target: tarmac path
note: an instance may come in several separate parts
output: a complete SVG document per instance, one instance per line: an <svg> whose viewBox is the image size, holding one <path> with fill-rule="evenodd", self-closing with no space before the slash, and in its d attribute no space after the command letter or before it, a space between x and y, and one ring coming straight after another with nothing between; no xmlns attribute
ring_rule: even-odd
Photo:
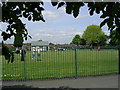
<svg viewBox="0 0 120 90"><path fill-rule="evenodd" d="M20 81L4 81L2 82L2 86L11 86L18 85L22 85L40 88L57 88L61 87L65 86L63 87L78 88L118 88L118 75L106 75L104 76L98 76L92 77L94 76L86 77L80 77L76 79L70 78L62 79L58 79L50 80L52 79L48 80L36 80Z"/></svg>

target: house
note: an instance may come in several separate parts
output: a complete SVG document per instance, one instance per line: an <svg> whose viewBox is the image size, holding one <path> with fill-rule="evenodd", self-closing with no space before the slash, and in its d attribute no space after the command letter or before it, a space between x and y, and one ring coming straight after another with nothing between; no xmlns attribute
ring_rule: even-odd
<svg viewBox="0 0 120 90"><path fill-rule="evenodd" d="M40 49L40 51L48 51L49 49L49 42L47 41L32 41L31 44L31 50L38 51L36 50Z"/></svg>

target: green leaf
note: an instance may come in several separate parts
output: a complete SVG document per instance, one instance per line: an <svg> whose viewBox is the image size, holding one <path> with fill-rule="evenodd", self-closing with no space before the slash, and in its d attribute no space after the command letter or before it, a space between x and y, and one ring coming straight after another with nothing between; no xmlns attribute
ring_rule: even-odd
<svg viewBox="0 0 120 90"><path fill-rule="evenodd" d="M3 40L6 41L9 37L10 35L5 32L2 32L1 36L3 36Z"/></svg>
<svg viewBox="0 0 120 90"><path fill-rule="evenodd" d="M64 5L65 3L64 2L60 2L58 5L57 9Z"/></svg>
<svg viewBox="0 0 120 90"><path fill-rule="evenodd" d="M27 37L25 37L25 40L27 40Z"/></svg>
<svg viewBox="0 0 120 90"><path fill-rule="evenodd" d="M100 17L100 18L104 18L108 16L108 13L107 12L103 12L103 13Z"/></svg>
<svg viewBox="0 0 120 90"><path fill-rule="evenodd" d="M117 17L115 17L115 23L117 27L120 27L120 19Z"/></svg>
<svg viewBox="0 0 120 90"><path fill-rule="evenodd" d="M94 8L90 10L89 14L92 16L94 13L95 9Z"/></svg>
<svg viewBox="0 0 120 90"><path fill-rule="evenodd" d="M73 16L76 18L78 16L79 12L79 7L76 6L78 5L75 5L73 11Z"/></svg>
<svg viewBox="0 0 120 90"><path fill-rule="evenodd" d="M26 19L28 16L25 11L24 13L23 11L23 15Z"/></svg>
<svg viewBox="0 0 120 90"><path fill-rule="evenodd" d="M12 24L13 22L14 21L10 19L9 22L9 24Z"/></svg>
<svg viewBox="0 0 120 90"><path fill-rule="evenodd" d="M14 42L14 46L17 47L22 47L23 43L23 39L22 34L16 34L15 37Z"/></svg>
<svg viewBox="0 0 120 90"><path fill-rule="evenodd" d="M32 39L32 38L29 34L28 37Z"/></svg>
<svg viewBox="0 0 120 90"><path fill-rule="evenodd" d="M80 7L84 6L85 5L81 2L77 3L79 2L75 2L74 4L73 11L73 16L76 18L78 16Z"/></svg>
<svg viewBox="0 0 120 90"><path fill-rule="evenodd" d="M115 27L115 25L113 25L110 30L111 32Z"/></svg>
<svg viewBox="0 0 120 90"><path fill-rule="evenodd" d="M96 9L96 13L99 14L100 13L100 9Z"/></svg>
<svg viewBox="0 0 120 90"><path fill-rule="evenodd" d="M88 7L93 7L94 3L95 2L88 2Z"/></svg>
<svg viewBox="0 0 120 90"><path fill-rule="evenodd" d="M29 21L32 19L31 14L28 18Z"/></svg>
<svg viewBox="0 0 120 90"><path fill-rule="evenodd" d="M39 7L37 8L39 12L44 11L44 8L43 7Z"/></svg>
<svg viewBox="0 0 120 90"><path fill-rule="evenodd" d="M104 26L108 21L108 18L106 19L102 22L101 21L100 27Z"/></svg>
<svg viewBox="0 0 120 90"><path fill-rule="evenodd" d="M58 4L58 0L51 0L52 5L55 6Z"/></svg>
<svg viewBox="0 0 120 90"><path fill-rule="evenodd" d="M110 29L113 25L113 19L109 18L107 24L109 28Z"/></svg>
<svg viewBox="0 0 120 90"><path fill-rule="evenodd" d="M40 2L39 0L40 4L44 5L43 1L40 0Z"/></svg>
<svg viewBox="0 0 120 90"><path fill-rule="evenodd" d="M73 9L72 3L70 2L66 2L67 6L66 7L66 12L67 14L71 14Z"/></svg>
<svg viewBox="0 0 120 90"><path fill-rule="evenodd" d="M8 47L4 45L3 40L2 43L2 55L4 55L6 60L8 60L8 64L10 60L10 55L11 57L10 53L11 53Z"/></svg>

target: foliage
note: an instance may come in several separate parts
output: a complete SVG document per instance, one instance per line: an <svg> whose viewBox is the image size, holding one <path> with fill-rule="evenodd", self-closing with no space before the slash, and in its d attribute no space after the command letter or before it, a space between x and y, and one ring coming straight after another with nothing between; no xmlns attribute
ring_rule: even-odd
<svg viewBox="0 0 120 90"><path fill-rule="evenodd" d="M43 12L44 8L40 6L43 5L43 2L33 2L35 3L31 2L2 2L2 6L1 4L2 10L2 22L7 23L8 25L6 31L3 31L1 35L3 36L3 39L4 41L8 39L13 36L14 36L14 46L17 47L22 47L24 39L25 40L27 40L28 37L32 38L31 37L30 35L29 35L24 23L22 22L21 18L23 17L29 20L30 21L40 21L40 20L44 22L46 21L43 19L42 10ZM5 50L7 50L7 52L8 53L3 53L8 61L8 62L12 59L13 60L14 58L12 57L11 59L11 54L12 56L14 55L6 46L4 47L3 48L3 51L2 52L6 52Z"/></svg>
<svg viewBox="0 0 120 90"><path fill-rule="evenodd" d="M75 35L75 36L70 44L82 45L86 45L86 40L80 37L80 35Z"/></svg>
<svg viewBox="0 0 120 90"><path fill-rule="evenodd" d="M8 24L7 30L6 28L6 32L2 32L3 40L6 40L13 36L14 36L15 40L14 38L14 46L17 47L21 47L23 43L24 40L27 40L27 37L31 37L30 38L32 37L29 35L24 23L22 22L21 18L23 17L29 20L30 21L38 21L42 20L44 22L46 21L43 19L42 10L43 12L44 8L40 6L43 5L43 2L33 2L35 3L31 2L2 2L2 22L3 22Z"/></svg>
<svg viewBox="0 0 120 90"><path fill-rule="evenodd" d="M79 45L81 40L80 35L77 35L73 38L72 43L73 44Z"/></svg>
<svg viewBox="0 0 120 90"><path fill-rule="evenodd" d="M54 43L49 43L49 45L54 45Z"/></svg>
<svg viewBox="0 0 120 90"><path fill-rule="evenodd" d="M4 29L1 35L3 36L3 40L5 41L11 37L14 36L14 46L17 47L21 47L23 45L23 41L28 39L26 38L30 37L31 39L31 37L28 33L28 31L25 26L26 25L22 22L21 18L23 18L23 17L30 21L41 21L45 22L42 12L45 9L40 5L44 5L44 3L43 2L39 0L39 2L6 2L2 2L0 6L1 8L2 6L2 22L8 24L6 31ZM82 7L86 5L84 4L87 4L89 13L91 16L94 15L94 12L98 14L101 12L102 12L102 15L99 17L104 19L102 23L101 21L100 27L104 26L106 23L110 30L116 29L120 34L120 3L118 2L99 2L84 2L84 0L81 1L81 2L77 0L79 2L72 2L74 0L71 0L71 2L68 2L65 0L55 0L57 2L54 2L54 0L50 0L53 6L57 6L57 10L58 9L63 6L66 8L66 13L69 14L74 14L72 15L76 18L79 15L81 6Z"/></svg>
<svg viewBox="0 0 120 90"><path fill-rule="evenodd" d="M112 30L110 33L110 40L109 44L112 45L120 45L120 35L119 31L115 30Z"/></svg>
<svg viewBox="0 0 120 90"><path fill-rule="evenodd" d="M39 42L43 40L38 40Z"/></svg>
<svg viewBox="0 0 120 90"><path fill-rule="evenodd" d="M84 38L86 40L87 44L92 45L102 44L103 43L104 44L106 40L106 36L105 35L102 31L102 30L99 26L95 25L90 25L92 26L88 26L86 30L84 32L82 36L82 38ZM102 43L101 44L101 42L102 42Z"/></svg>
<svg viewBox="0 0 120 90"><path fill-rule="evenodd" d="M2 2L2 6L1 4L2 10L2 22L8 23L8 27L7 28L5 33L5 30L2 34L3 38L3 40L7 40L8 39L12 36L14 36L15 37L14 42L14 46L19 47L21 47L23 43L24 40L27 40L27 37L31 37L28 33L27 29L25 28L25 24L22 22L21 17L23 17L29 20L30 21L41 21L45 22L44 17L43 19L42 11L45 9L40 5L44 5L45 4L41 1L39 2L6 2ZM113 28L119 29L120 25L120 3L118 2L84 2L84 0L80 2L81 1L75 2L68 2L65 0L56 0L56 2L53 0L51 0L51 2L53 6L57 6L57 10L58 9L63 6L64 6L67 14L74 14L72 15L76 18L79 14L80 12L80 8L86 5L88 6L88 11L91 16L95 13L100 14L98 13L102 12L102 15L99 17L104 19L102 23L101 21L100 27L101 27L106 24L109 28L111 30L115 29ZM120 33L120 30L119 31Z"/></svg>
<svg viewBox="0 0 120 90"><path fill-rule="evenodd" d="M101 22L100 27L104 26L106 23L107 25L109 29L109 30L113 30L115 27L116 29L120 27L120 13L119 15L120 11L120 2L104 2L101 0L101 3L100 1L98 2L86 2L83 0L81 2L79 1L75 2L72 0L70 1L72 2L67 2L66 0L62 0L60 1L59 1L54 4L52 3L53 6L56 6L57 4L57 8L61 8L59 7L64 6L66 9L66 13L69 14L74 14L72 15L76 18L79 14L80 8L84 6L86 5L84 4L87 4L89 13L91 16L95 14L93 13L100 14L101 11L102 13L100 17L101 18L105 19ZM119 31L120 33L120 30Z"/></svg>
<svg viewBox="0 0 120 90"><path fill-rule="evenodd" d="M81 37L80 44L81 45L86 45L86 40L82 38Z"/></svg>
<svg viewBox="0 0 120 90"><path fill-rule="evenodd" d="M30 45L32 44L30 43L23 43L23 45L31 46Z"/></svg>
<svg viewBox="0 0 120 90"><path fill-rule="evenodd" d="M4 45L3 40L2 42L2 55L4 55L6 60L8 60L8 64L11 60L11 64L12 63L14 59L14 55L13 52L10 51L8 47Z"/></svg>
<svg viewBox="0 0 120 90"><path fill-rule="evenodd" d="M107 44L106 41L108 40L108 36L103 33L103 35L102 33L98 40L98 45L103 46L101 45L106 45Z"/></svg>

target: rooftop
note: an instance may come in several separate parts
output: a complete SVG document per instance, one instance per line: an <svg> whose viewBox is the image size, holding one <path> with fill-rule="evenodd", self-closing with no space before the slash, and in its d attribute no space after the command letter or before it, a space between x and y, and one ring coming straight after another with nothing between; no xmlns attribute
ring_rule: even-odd
<svg viewBox="0 0 120 90"><path fill-rule="evenodd" d="M49 42L47 41L32 41L31 44L31 46L42 46L49 45Z"/></svg>

